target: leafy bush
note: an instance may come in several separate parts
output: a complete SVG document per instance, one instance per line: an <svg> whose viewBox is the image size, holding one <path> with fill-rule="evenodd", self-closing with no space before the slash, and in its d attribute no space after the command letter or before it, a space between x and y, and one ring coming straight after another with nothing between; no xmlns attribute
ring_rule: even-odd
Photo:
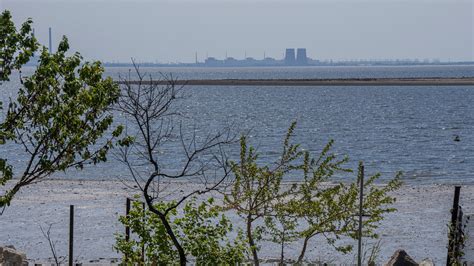
<svg viewBox="0 0 474 266"><path fill-rule="evenodd" d="M328 244L332 245L338 251L346 253L351 251L352 245L337 246L337 240L344 236L357 239L359 195L359 186L362 175L360 164L356 182L348 183L323 184L336 173L349 173L353 171L342 166L347 162L348 158L338 159L330 151L334 141L329 142L318 157L312 158L310 153L301 149L299 144L292 144L291 139L297 123L292 123L284 140L282 153L274 163L266 165L260 165L258 161L258 154L253 147L248 147L246 137L241 138L240 162L231 162L232 170L236 178L231 191L225 195L225 203L228 209L234 210L245 220L247 244L252 253L253 263L258 265L259 261L258 254L260 240L266 239L279 244L281 248L280 263L284 263L284 249L289 243L303 239L303 246L298 258L298 263L303 261L309 241L318 235L325 237ZM363 223L363 236L376 238L374 231L383 218L383 214L396 210L387 206L396 200L387 194L397 189L401 184L398 173L386 186L378 186L373 183L379 178L381 174L376 174L364 180L364 189L363 214L367 217ZM302 182L283 183L283 179L288 175L301 177Z"/></svg>
<svg viewBox="0 0 474 266"><path fill-rule="evenodd" d="M172 226L181 242L186 253L194 258L197 265L207 265L234 264L242 262L245 258L245 245L240 230L233 241L229 241L228 234L233 230L232 225L228 218L219 212L212 197L207 200L197 205L195 198L190 200L184 205L181 216L176 209L170 212L168 217L172 222ZM136 237L131 237L128 242L123 234L116 235L116 249L123 254L123 262L137 264L174 264L179 260L179 256L159 217L148 210L143 210L141 202L134 201L129 216L121 216L120 221L123 225L128 226ZM167 208L176 202L161 202L154 205L157 209L162 210ZM142 246L145 251L145 262L142 258Z"/></svg>

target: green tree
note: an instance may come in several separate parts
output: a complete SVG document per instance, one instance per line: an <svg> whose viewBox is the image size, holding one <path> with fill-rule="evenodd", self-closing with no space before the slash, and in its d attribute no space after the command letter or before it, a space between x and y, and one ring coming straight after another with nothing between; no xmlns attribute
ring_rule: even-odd
<svg viewBox="0 0 474 266"><path fill-rule="evenodd" d="M297 191L296 183L282 189L282 178L289 173L302 169L303 165L299 161L305 153L300 149L299 145L290 143L290 139L297 123L293 123L289 129L283 144L283 150L279 160L273 164L261 166L257 165L258 155L253 147L248 147L246 137L242 136L240 142L240 162L231 162L231 169L235 177L231 190L223 197L227 208L235 210L245 221L246 225L246 236L254 264L259 266L258 250L260 249L258 242L263 238L264 228L257 223L266 217L270 217L277 211L275 202L280 203L286 199L294 196ZM286 242L286 236L279 237Z"/></svg>
<svg viewBox="0 0 474 266"><path fill-rule="evenodd" d="M14 195L24 186L40 181L58 171L64 171L72 167L81 168L86 164L95 164L106 160L106 154L112 146L112 141L121 134L122 126L117 127L110 136L103 139L103 135L110 129L113 119L108 110L117 100L119 95L119 88L111 79L102 77L104 70L100 62L83 62L79 52L71 56L66 55L69 48L67 38L63 36L56 53L51 54L43 47L37 68L31 76L22 78L17 98L9 103L5 118L0 124L0 144L13 143L26 152L27 160L23 168L14 169L5 158L0 158L0 185L5 185L10 181L14 183L0 195L0 208L9 205ZM19 69L33 50L32 46L36 45L36 41L30 39L31 21L26 21L19 34L15 31L8 12L2 14L2 31L6 31L2 38L2 50L7 52L2 55L2 72L8 75L12 69ZM12 55L14 50L20 50L17 56ZM14 175L19 178L13 180Z"/></svg>
<svg viewBox="0 0 474 266"><path fill-rule="evenodd" d="M164 77L164 80L154 80L152 76L148 78L140 72L139 67L135 65L136 80L132 80L132 75L121 81L121 95L117 108L130 123L134 125L128 132L131 136L121 143L122 145L118 157L127 167L137 187L141 192L150 211L159 218L167 234L170 238L179 256L180 265L185 265L189 254L172 225L169 214L177 209L191 197L219 190L229 177L230 171L224 149L228 145L234 142L234 138L228 129L212 134L198 136L195 129L191 135L182 133L186 129L177 106L178 100L184 97L183 86L176 86L176 79ZM173 196L176 201L171 204L163 201L163 193L166 193L166 182L184 180L193 184L190 190L174 191ZM171 156L179 167L171 167L162 162ZM166 145L175 145L180 143L181 151L174 146L171 150L179 152L170 153L165 151L171 148ZM159 206L164 208L155 208Z"/></svg>
<svg viewBox="0 0 474 266"><path fill-rule="evenodd" d="M219 212L212 197L197 205L195 199L188 200L182 210L181 216L176 209L168 213L168 217L176 234L186 253L194 258L196 265L234 265L242 262L245 258L245 247L241 233L232 241L228 240L228 235L233 229L230 220ZM123 261L130 264L137 265L143 264L148 265L164 265L175 264L179 259L179 255L170 237L158 216L149 210L143 210L141 203L135 201L129 215L120 217L122 224L129 226L131 230L137 237L127 240L124 234L117 234L115 248L123 254ZM156 209L163 211L177 202L160 202L155 205ZM142 253L143 246L145 251L145 257Z"/></svg>
<svg viewBox="0 0 474 266"><path fill-rule="evenodd" d="M280 245L280 265L284 265L285 261L285 249L288 244L294 242L300 238L299 234L297 230L298 222L299 217L293 215L289 215L289 211L288 211L286 206L287 202L283 199L279 198L277 202L275 202L274 213L271 215L266 216L264 220L266 228L265 231L266 235L268 235L265 239Z"/></svg>
<svg viewBox="0 0 474 266"><path fill-rule="evenodd" d="M11 14L8 10L4 10L0 16L0 82L9 80L9 77L13 70L20 70L22 66L28 62L38 48L38 44L32 33L32 21L30 18L25 21L18 32L12 20Z"/></svg>
<svg viewBox="0 0 474 266"><path fill-rule="evenodd" d="M225 197L225 203L227 208L236 210L239 215L246 221L247 229L246 233L247 241L253 257L253 263L258 265L258 241L265 238L280 245L280 262L284 264L284 251L286 244L303 239L303 246L297 261L302 263L309 241L318 235L324 236L329 244L339 251L350 252L351 246L338 246L336 240L344 236L356 238L359 187L360 179L360 172L356 182L327 184L335 173L349 173L353 171L342 166L347 162L347 158L339 159L330 151L333 144L332 140L328 143L318 157L312 158L309 152L302 150L299 144L291 144L291 139L296 123L292 123L284 140L282 154L277 162L272 164L273 168L268 165L258 166L258 155L252 147L248 148L246 137L241 137L241 153L240 162L231 162L232 170L235 175L235 181L231 190ZM368 217L363 224L364 236L377 237L374 231L379 221L383 219L383 214L394 211L393 208L385 207L395 202L394 198L386 194L400 187L399 174L385 186L377 186L373 183L381 176L377 173L364 181L365 194L363 203L364 215ZM288 183L283 183L283 178L290 175L294 177L301 176L302 182ZM261 218L265 227L262 226Z"/></svg>
<svg viewBox="0 0 474 266"><path fill-rule="evenodd" d="M352 245L337 245L336 241L342 236L346 236L357 239L359 198L359 185L362 179L361 164L360 162L356 182L348 183L337 183L329 186L323 184L331 179L333 173L331 163L332 154L320 163L311 163L312 169L311 175L305 175L304 181L300 186L298 196L291 200L285 205L290 215L298 216L305 226L298 232L303 241L303 246L297 261L302 263L309 241L320 234L338 251L345 253L352 251ZM401 184L400 180L401 172L383 186L373 184L380 177L379 173L364 179L364 187L363 214L365 218L363 222L363 237L377 238L378 236L374 231L385 214L397 210L389 206L395 202L395 198L390 196L389 193L399 188ZM332 142L323 150L323 154L330 150Z"/></svg>

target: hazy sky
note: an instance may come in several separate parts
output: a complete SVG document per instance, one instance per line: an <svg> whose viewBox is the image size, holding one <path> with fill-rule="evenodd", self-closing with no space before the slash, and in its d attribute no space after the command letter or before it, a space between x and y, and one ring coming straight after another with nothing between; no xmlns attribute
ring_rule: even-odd
<svg viewBox="0 0 474 266"><path fill-rule="evenodd" d="M260 59L265 55L281 59L286 47L306 47L310 57L318 59L353 59L438 58L444 60L474 60L474 0L373 0L369 1L351 0L314 0L310 1L296 0L158 0L154 1L80 0L0 0L0 9L7 9L12 12L15 22L19 23L30 17L34 19L37 38L47 46L48 26L53 27L53 46L57 44L62 35L68 35L72 49L81 52L86 59L129 62L131 56L140 61L179 62L193 62L196 51L201 62L207 55L222 58L227 55L241 59L245 55Z"/></svg>

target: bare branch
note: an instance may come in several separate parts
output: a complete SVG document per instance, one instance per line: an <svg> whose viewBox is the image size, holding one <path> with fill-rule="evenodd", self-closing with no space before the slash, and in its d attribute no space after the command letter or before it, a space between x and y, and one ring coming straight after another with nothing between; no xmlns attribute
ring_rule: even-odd
<svg viewBox="0 0 474 266"><path fill-rule="evenodd" d="M171 75L167 76L161 73L160 82L154 82L152 75L142 74L138 65L132 60L136 77L132 83L131 71L126 79L121 77L121 96L115 109L123 114L126 119L134 125L132 135L135 141L129 145L120 149L117 155L127 167L133 180L142 192L150 210L158 216L161 220L180 255L181 264L186 261L184 252L167 219L167 214L178 207L189 198L195 196L218 190L221 185L228 179L230 172L223 147L236 141L236 137L231 134L229 129L199 137L195 127L189 136L184 133L188 128L183 125L183 121L176 120L183 117L176 103L184 97L184 86L176 86L178 80ZM192 191L180 191L175 193L176 203L172 205L162 212L153 206L163 193L166 180L184 180L198 182L201 187L192 189ZM168 170L163 164L164 156L171 156L165 152L167 145L173 146L173 153L176 149L174 142L180 143L181 154L173 158L181 165L176 169Z"/></svg>
<svg viewBox="0 0 474 266"><path fill-rule="evenodd" d="M61 261L59 256L58 258L58 254L56 248L57 241L54 241L52 238L51 233L51 229L53 225L52 223L50 224L48 224L48 228L45 230L41 225L39 226L42 233L48 242L55 264L56 265L58 266L65 261L66 257L62 257Z"/></svg>

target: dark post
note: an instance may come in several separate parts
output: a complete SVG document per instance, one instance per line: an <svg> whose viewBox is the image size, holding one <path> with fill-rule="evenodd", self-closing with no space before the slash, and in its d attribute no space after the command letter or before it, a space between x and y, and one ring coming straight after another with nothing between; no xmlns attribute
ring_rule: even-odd
<svg viewBox="0 0 474 266"><path fill-rule="evenodd" d="M143 227L145 227L146 221L145 204L146 203L142 202L143 214ZM145 265L145 244L143 241L142 246L142 260Z"/></svg>
<svg viewBox="0 0 474 266"><path fill-rule="evenodd" d="M453 207L451 211L452 216L451 217L450 229L448 243L447 265L451 265L451 260L455 258L450 257L455 249L457 234L456 229L457 231L457 222L459 207L459 203L460 191L461 187L459 186L455 186L455 191L453 203Z"/></svg>
<svg viewBox="0 0 474 266"><path fill-rule="evenodd" d="M131 203L131 199L127 197L126 200L126 216L128 216L130 211ZM129 226L126 226L125 229L125 238L127 242L129 241L130 237L130 230ZM127 259L126 255L125 258L125 262L128 262Z"/></svg>
<svg viewBox="0 0 474 266"><path fill-rule="evenodd" d="M456 233L455 246L454 250L455 254L460 254L461 243L461 239L462 239L464 233L462 221L463 217L463 213L462 206L460 205L458 205L458 212L456 228Z"/></svg>
<svg viewBox="0 0 474 266"><path fill-rule="evenodd" d="M74 229L74 205L70 205L70 215L69 234L69 266L73 266L73 247Z"/></svg>
<svg viewBox="0 0 474 266"><path fill-rule="evenodd" d="M363 208L363 196L364 176L364 165L361 164L361 167L359 175L360 175L360 184L359 207L359 219L358 238L358 266L362 266L362 228Z"/></svg>
<svg viewBox="0 0 474 266"><path fill-rule="evenodd" d="M128 198L126 200L126 216L128 216L130 212L131 204L131 200L132 199ZM130 228L127 226L126 225L125 232L125 237L127 242L129 241L130 237Z"/></svg>

